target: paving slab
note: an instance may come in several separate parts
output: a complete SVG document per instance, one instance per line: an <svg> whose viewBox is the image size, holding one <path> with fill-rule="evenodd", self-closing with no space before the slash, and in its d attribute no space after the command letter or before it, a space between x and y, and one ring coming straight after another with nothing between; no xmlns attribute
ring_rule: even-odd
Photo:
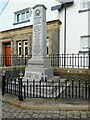
<svg viewBox="0 0 90 120"><path fill-rule="evenodd" d="M13 105L18 107L21 108L33 110L54 110L58 111L63 110L63 111L65 110L70 111L77 110L77 111L81 110L85 111L86 109L88 112L89 108L89 104L88 100L77 100L61 99L56 99L58 100L54 99L52 99L46 98L48 99L36 98L29 98L22 101L20 101L17 99L19 98L12 95L7 94L2 97L2 101L6 102L10 104L14 104ZM7 112L10 108L7 108L9 109L6 109ZM13 108L12 110L14 111L15 109Z"/></svg>
<svg viewBox="0 0 90 120"><path fill-rule="evenodd" d="M54 110L56 111L50 110L39 110L39 113L38 110L28 110L20 108L17 107L9 104L10 103L4 103L3 101L2 107L5 106L4 109L3 109L2 113L3 113L2 119L3 118L2 120L10 120L12 118L14 120L14 119L17 120L89 120L88 114L89 116L89 111L58 111ZM15 113L14 111L10 112L9 111L5 111L5 108L6 107L6 108L10 106L9 105L16 108L16 109ZM19 110L21 111L17 112L19 108Z"/></svg>

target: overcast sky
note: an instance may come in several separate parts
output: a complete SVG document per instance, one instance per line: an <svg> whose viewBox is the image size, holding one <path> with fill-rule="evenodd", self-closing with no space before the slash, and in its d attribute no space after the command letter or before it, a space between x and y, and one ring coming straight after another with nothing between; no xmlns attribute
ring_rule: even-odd
<svg viewBox="0 0 90 120"><path fill-rule="evenodd" d="M0 0L0 12L1 12L8 0Z"/></svg>

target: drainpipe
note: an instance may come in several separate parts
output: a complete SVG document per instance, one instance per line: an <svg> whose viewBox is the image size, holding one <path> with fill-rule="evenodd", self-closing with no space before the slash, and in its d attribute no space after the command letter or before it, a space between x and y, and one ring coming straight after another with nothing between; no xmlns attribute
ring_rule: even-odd
<svg viewBox="0 0 90 120"><path fill-rule="evenodd" d="M64 15L65 13L64 20L64 68L66 65L66 5L64 4L65 11Z"/></svg>
<svg viewBox="0 0 90 120"><path fill-rule="evenodd" d="M90 50L88 51L89 61L89 67L88 67L90 70Z"/></svg>

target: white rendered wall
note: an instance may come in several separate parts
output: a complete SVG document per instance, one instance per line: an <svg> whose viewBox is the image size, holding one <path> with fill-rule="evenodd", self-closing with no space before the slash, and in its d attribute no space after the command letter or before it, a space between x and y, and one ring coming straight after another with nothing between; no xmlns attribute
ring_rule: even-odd
<svg viewBox="0 0 90 120"><path fill-rule="evenodd" d="M52 13L51 8L51 6L58 5L58 2L54 0L49 0L47 3L47 0L37 0L39 1L35 0L9 0L9 1L6 7L2 13L1 12L0 19L0 23L1 21L0 27L0 31L2 31L6 30L20 27L28 25L32 25L33 23L32 19L33 20L32 16L33 18L33 15L31 15L30 20L31 21L26 23L15 25L13 25L14 21L14 12L21 10L26 8L31 7L31 8L37 4L44 4L47 8L46 15L47 15L46 17L47 21L55 20L59 18L56 17L58 17L58 13L57 11L53 11Z"/></svg>
<svg viewBox="0 0 90 120"><path fill-rule="evenodd" d="M74 0L74 4L70 7L67 8L66 17L66 53L78 53L80 50L80 36L88 35L88 12L85 12L79 13L80 7L80 0ZM58 15L62 23L62 25L60 27L60 53L64 53L64 14L65 16L64 12L64 8Z"/></svg>

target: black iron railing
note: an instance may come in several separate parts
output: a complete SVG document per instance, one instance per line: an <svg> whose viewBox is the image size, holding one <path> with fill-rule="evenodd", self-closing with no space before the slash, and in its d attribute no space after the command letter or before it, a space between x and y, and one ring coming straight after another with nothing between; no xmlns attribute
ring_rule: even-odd
<svg viewBox="0 0 90 120"><path fill-rule="evenodd" d="M4 55L0 55L0 61L1 59L0 66L15 66L20 65L18 66L23 65L27 65L28 60L32 57L30 55L26 56L24 55L20 56L16 55L8 55L10 56L6 55L8 56Z"/></svg>
<svg viewBox="0 0 90 120"><path fill-rule="evenodd" d="M50 59L51 63L51 66L56 67L60 67L65 68L63 67L68 68L90 68L90 55L86 54L64 54L66 55L62 54L51 54L53 55L49 55L43 59ZM23 56L14 56L16 55L12 56L7 56L1 55L0 58L1 59L0 66L13 66L22 65L26 65L28 64L28 60L33 56L28 55L30 56L21 55Z"/></svg>
<svg viewBox="0 0 90 120"><path fill-rule="evenodd" d="M6 90L1 90L4 91L3 96L5 93L12 94L18 96L19 100L22 100L26 98L52 98L69 99L89 99L90 97L90 85L88 81L86 80L82 82L82 80L74 81L75 80L68 81L70 80L62 80L64 79L57 81L53 80L47 81L37 81L33 80L31 81L25 80L27 81L22 81L22 79L18 79L6 78L3 76L2 76L4 81L5 81L4 87L1 88Z"/></svg>
<svg viewBox="0 0 90 120"><path fill-rule="evenodd" d="M66 55L62 54L58 54L60 55L52 55L49 57L51 61L51 65L54 66L62 67L65 68L63 67L68 68L88 68L89 66L89 55L87 54L64 54Z"/></svg>

